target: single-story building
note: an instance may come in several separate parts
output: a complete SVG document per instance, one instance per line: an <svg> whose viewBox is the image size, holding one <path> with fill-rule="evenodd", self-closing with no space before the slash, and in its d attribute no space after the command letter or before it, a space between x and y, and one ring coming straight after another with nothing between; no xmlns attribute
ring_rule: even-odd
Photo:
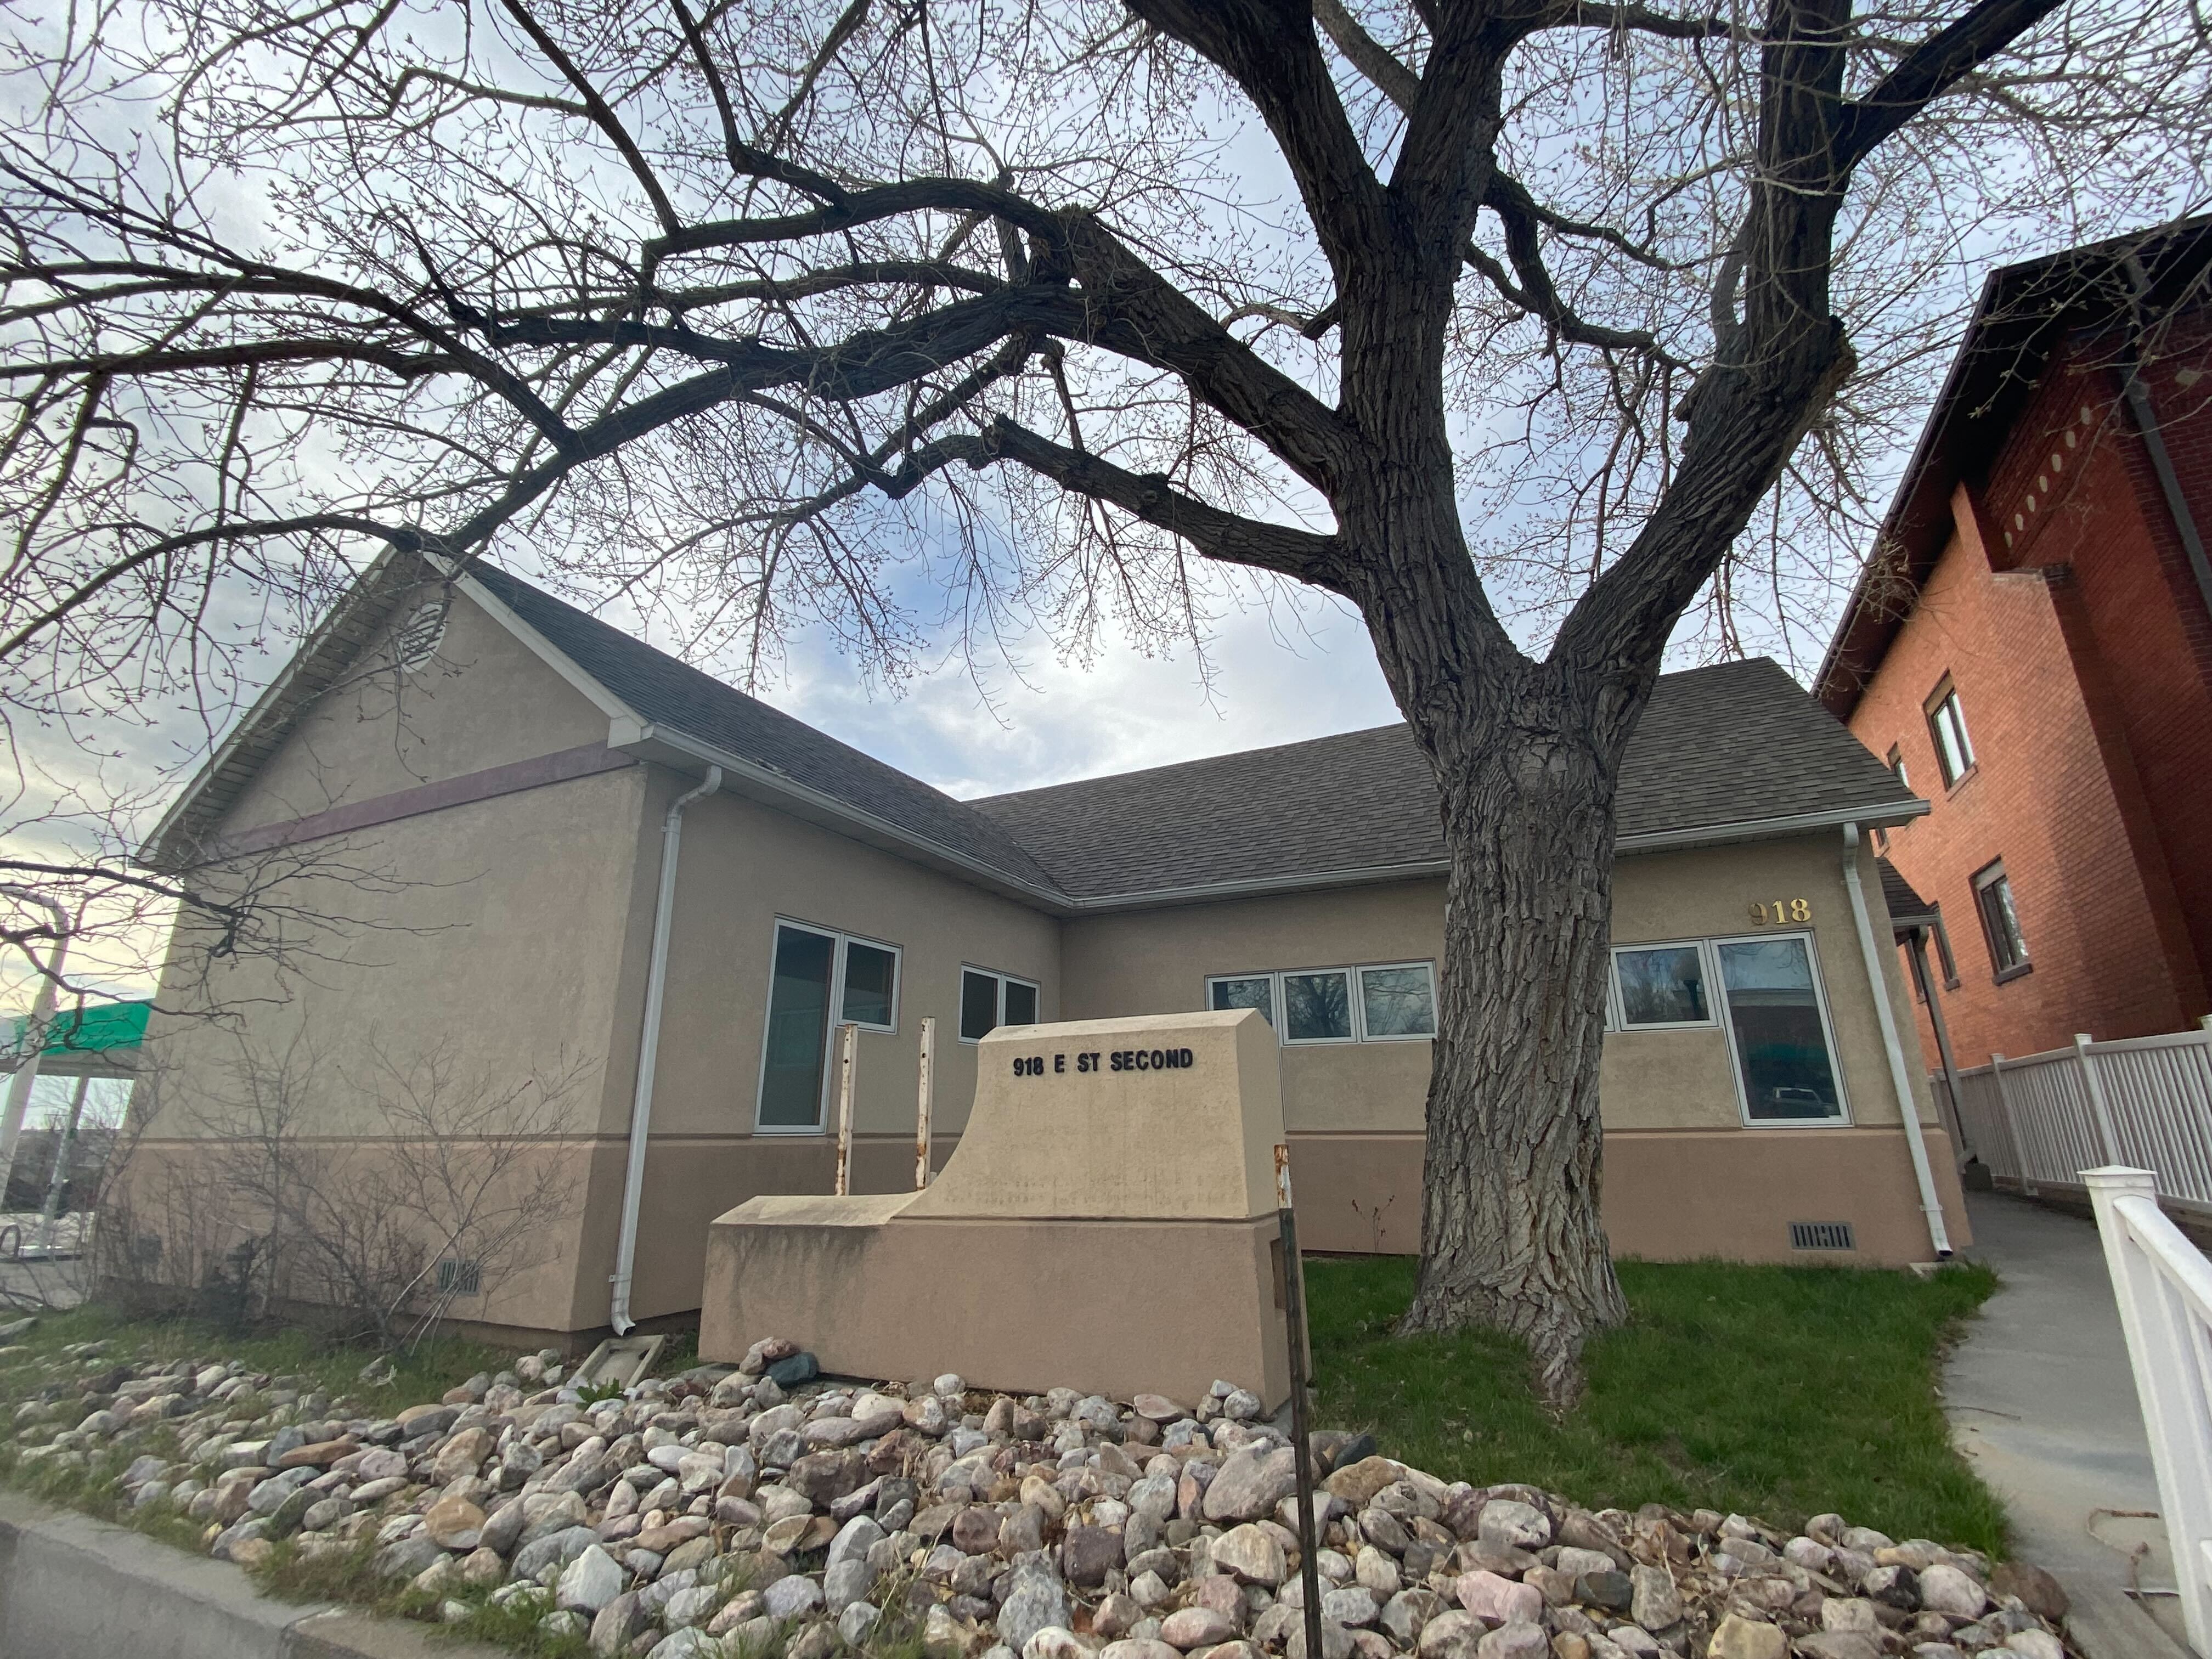
<svg viewBox="0 0 2212 1659"><path fill-rule="evenodd" d="M541 1074L562 1056L573 1119L537 1153L570 1171L577 1201L522 1269L453 1311L484 1324L556 1334L605 1328L613 1293L639 1321L696 1309L708 1224L751 1194L831 1189L839 1024L855 1026L854 1191L896 1191L913 1183L921 1020L934 1019L934 1158L951 1152L975 1087L975 1042L995 1024L1252 1006L1275 1027L1304 1242L1312 1250L1413 1252L1419 1243L1424 1104L1436 1015L1445 869L1434 785L1407 730L1395 726L976 800L956 800L484 562L447 577L394 555L373 570L232 734L144 849L153 864L328 844L377 884L325 876L335 915L374 902L376 926L334 930L304 969L216 960L180 931L161 1006L209 992L244 1010L229 1024L156 1015L137 1170L150 1178L204 1161L240 1047L289 1059L299 1133L355 1146L388 1133L360 1079L391 1057L441 1045L489 1079ZM1613 1005L1603 1063L1607 1227L1616 1252L1648 1257L1905 1263L1966 1238L1953 1158L1919 1066L1905 1062L1911 1018L1868 831L1911 819L1926 806L1772 662L1749 659L1662 677L1629 752L1620 793ZM636 1194L634 1262L623 1248L626 1188Z"/></svg>

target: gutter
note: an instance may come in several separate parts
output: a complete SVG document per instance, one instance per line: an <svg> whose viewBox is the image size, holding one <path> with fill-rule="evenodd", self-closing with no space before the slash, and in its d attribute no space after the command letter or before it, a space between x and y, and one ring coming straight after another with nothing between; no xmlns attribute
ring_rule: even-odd
<svg viewBox="0 0 2212 1659"><path fill-rule="evenodd" d="M2166 507L2208 613L2212 615L2212 560L2208 560L2205 544L2179 481L2142 375L2143 305L2149 281L2139 258L2130 253L2125 263L2132 294L2122 380L2124 398L2150 460Z"/></svg>
<svg viewBox="0 0 2212 1659"><path fill-rule="evenodd" d="M694 801L719 789L724 778L721 767L709 766L703 781L673 801L664 819L663 843L638 1069L629 1140L623 1197L615 1271L611 1277L610 1323L617 1335L625 1335L635 1326L630 1314L630 1299L666 974L666 958L672 927L684 811Z"/></svg>
<svg viewBox="0 0 2212 1659"><path fill-rule="evenodd" d="M1920 1201L1937 1261L1949 1260L1953 1254L1924 1141L1885 975L1857 865L1859 838L1857 823L1844 823L1842 868L1902 1121Z"/></svg>

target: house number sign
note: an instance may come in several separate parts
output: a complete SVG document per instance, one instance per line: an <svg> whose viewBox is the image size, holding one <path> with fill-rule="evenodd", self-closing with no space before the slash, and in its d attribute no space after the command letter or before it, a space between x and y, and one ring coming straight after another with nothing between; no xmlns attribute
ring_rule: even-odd
<svg viewBox="0 0 2212 1659"><path fill-rule="evenodd" d="M1750 916L1755 923L1768 925L1808 922L1813 919L1809 902L1803 897L1753 902L1749 908Z"/></svg>
<svg viewBox="0 0 2212 1659"><path fill-rule="evenodd" d="M1073 1055L1077 1073L1171 1070L1192 1068L1195 1055L1188 1047L1169 1049L1134 1049L1108 1052L1083 1052ZM1047 1059L1042 1055L1015 1057L1012 1063L1013 1075L1019 1077L1042 1077L1047 1073ZM1054 1073L1066 1073L1071 1056L1063 1053L1051 1055L1050 1071Z"/></svg>

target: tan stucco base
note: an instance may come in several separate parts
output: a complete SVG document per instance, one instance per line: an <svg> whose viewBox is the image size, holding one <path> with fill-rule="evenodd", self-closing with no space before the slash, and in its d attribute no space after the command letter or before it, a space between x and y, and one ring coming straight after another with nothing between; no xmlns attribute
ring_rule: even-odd
<svg viewBox="0 0 2212 1659"><path fill-rule="evenodd" d="M1275 1218L1199 1221L976 1220L895 1218L883 1224L791 1225L787 1216L764 1224L732 1211L709 1231L699 1348L702 1360L735 1361L759 1337L779 1334L812 1350L830 1373L899 1380L956 1371L972 1385L1018 1393L1064 1385L1125 1400L1139 1390L1162 1392L1190 1405L1218 1377L1253 1389L1273 1408L1288 1396L1286 1328L1279 1304Z"/></svg>
<svg viewBox="0 0 2212 1659"><path fill-rule="evenodd" d="M1613 1254L1656 1261L1832 1261L1890 1267L1932 1259L1933 1251L1901 1129L1874 1127L1607 1133L1604 1146L1604 1222ZM1302 1247L1317 1252L1410 1254L1419 1250L1424 1142L1419 1135L1291 1135L1291 1144ZM1939 1129L1927 1127L1927 1147L1954 1249L1972 1240L1948 1139ZM1851 1252L1812 1252L1790 1248L1788 1224L1793 1221L1850 1222L1857 1247Z"/></svg>

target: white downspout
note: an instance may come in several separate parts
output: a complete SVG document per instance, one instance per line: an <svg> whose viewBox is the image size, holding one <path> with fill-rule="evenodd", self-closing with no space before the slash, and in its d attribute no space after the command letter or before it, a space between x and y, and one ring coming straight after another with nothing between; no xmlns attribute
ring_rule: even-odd
<svg viewBox="0 0 2212 1659"><path fill-rule="evenodd" d="M611 1325L617 1335L627 1334L635 1323L630 1316L630 1297L662 1012L684 812L690 803L719 789L724 775L720 766L709 766L703 781L673 801L664 819L662 854L628 1153L616 1268L611 1277Z"/></svg>
<svg viewBox="0 0 2212 1659"><path fill-rule="evenodd" d="M1953 1255L1927 1152L1885 975L1857 866L1859 836L1856 823L1844 825L1843 872L1902 1121L1923 1210L1937 1260L1948 1260Z"/></svg>

